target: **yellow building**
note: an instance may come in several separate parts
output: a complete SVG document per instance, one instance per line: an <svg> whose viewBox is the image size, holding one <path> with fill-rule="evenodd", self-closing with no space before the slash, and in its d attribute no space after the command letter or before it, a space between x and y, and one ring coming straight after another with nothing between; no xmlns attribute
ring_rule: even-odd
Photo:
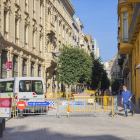
<svg viewBox="0 0 140 140"><path fill-rule="evenodd" d="M127 85L129 85L129 89L135 97L136 105L139 105L140 108L140 47L140 17L140 0L118 0L118 47L119 53L120 53L122 58L119 63L120 63L121 66L122 64L123 74L126 77Z"/></svg>

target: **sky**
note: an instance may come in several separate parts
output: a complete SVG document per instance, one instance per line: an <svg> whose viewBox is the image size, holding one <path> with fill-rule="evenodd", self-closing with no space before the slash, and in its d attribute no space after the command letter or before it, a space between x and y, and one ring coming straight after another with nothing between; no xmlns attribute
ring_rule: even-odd
<svg viewBox="0 0 140 140"><path fill-rule="evenodd" d="M83 33L87 34L91 34L92 38L94 38L96 39L98 43L98 47L100 48L100 56L102 61L105 62L112 60L114 56L118 51L117 50L117 6L118 0L71 0L72 3L75 9L75 13L76 17L79 17L84 27L83 32Z"/></svg>

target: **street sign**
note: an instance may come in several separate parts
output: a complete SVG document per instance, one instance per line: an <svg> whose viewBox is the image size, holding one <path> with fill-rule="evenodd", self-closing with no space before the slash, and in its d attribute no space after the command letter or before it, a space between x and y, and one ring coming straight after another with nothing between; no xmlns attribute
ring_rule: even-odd
<svg viewBox="0 0 140 140"><path fill-rule="evenodd" d="M7 61L6 64L6 70L12 70L12 62L11 61Z"/></svg>
<svg viewBox="0 0 140 140"><path fill-rule="evenodd" d="M28 102L28 106L54 106L54 102Z"/></svg>
<svg viewBox="0 0 140 140"><path fill-rule="evenodd" d="M23 101L19 101L17 104L17 108L21 110L22 110L26 107L26 103Z"/></svg>
<svg viewBox="0 0 140 140"><path fill-rule="evenodd" d="M87 105L87 101L72 101L74 102L70 101L69 100L69 105ZM68 101L64 101L63 100L62 105L68 105Z"/></svg>
<svg viewBox="0 0 140 140"><path fill-rule="evenodd" d="M88 99L87 102L90 103L94 103L95 101L94 100L96 99Z"/></svg>
<svg viewBox="0 0 140 140"><path fill-rule="evenodd" d="M11 113L12 99L10 98L0 98L0 117L6 117L11 118Z"/></svg>

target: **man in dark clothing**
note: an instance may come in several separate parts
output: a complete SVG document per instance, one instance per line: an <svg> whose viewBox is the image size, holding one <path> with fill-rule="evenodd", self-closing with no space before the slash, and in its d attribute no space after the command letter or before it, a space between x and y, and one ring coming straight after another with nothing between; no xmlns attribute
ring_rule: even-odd
<svg viewBox="0 0 140 140"><path fill-rule="evenodd" d="M121 104L124 105L125 111L125 117L129 116L127 114L127 104L132 114L132 117L134 115L134 111L132 110L131 103L132 94L131 93L129 90L128 91L126 86L123 86L122 97Z"/></svg>

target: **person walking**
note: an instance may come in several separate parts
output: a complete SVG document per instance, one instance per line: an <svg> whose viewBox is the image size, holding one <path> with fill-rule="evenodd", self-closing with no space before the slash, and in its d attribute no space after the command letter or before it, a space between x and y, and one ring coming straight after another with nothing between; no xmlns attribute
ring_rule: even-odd
<svg viewBox="0 0 140 140"><path fill-rule="evenodd" d="M125 113L125 117L127 117L128 116L127 111L127 106L128 106L132 114L132 117L134 115L134 111L132 110L131 103L132 94L131 93L128 89L127 91L127 86L124 85L123 88L122 95L121 104L124 105Z"/></svg>

